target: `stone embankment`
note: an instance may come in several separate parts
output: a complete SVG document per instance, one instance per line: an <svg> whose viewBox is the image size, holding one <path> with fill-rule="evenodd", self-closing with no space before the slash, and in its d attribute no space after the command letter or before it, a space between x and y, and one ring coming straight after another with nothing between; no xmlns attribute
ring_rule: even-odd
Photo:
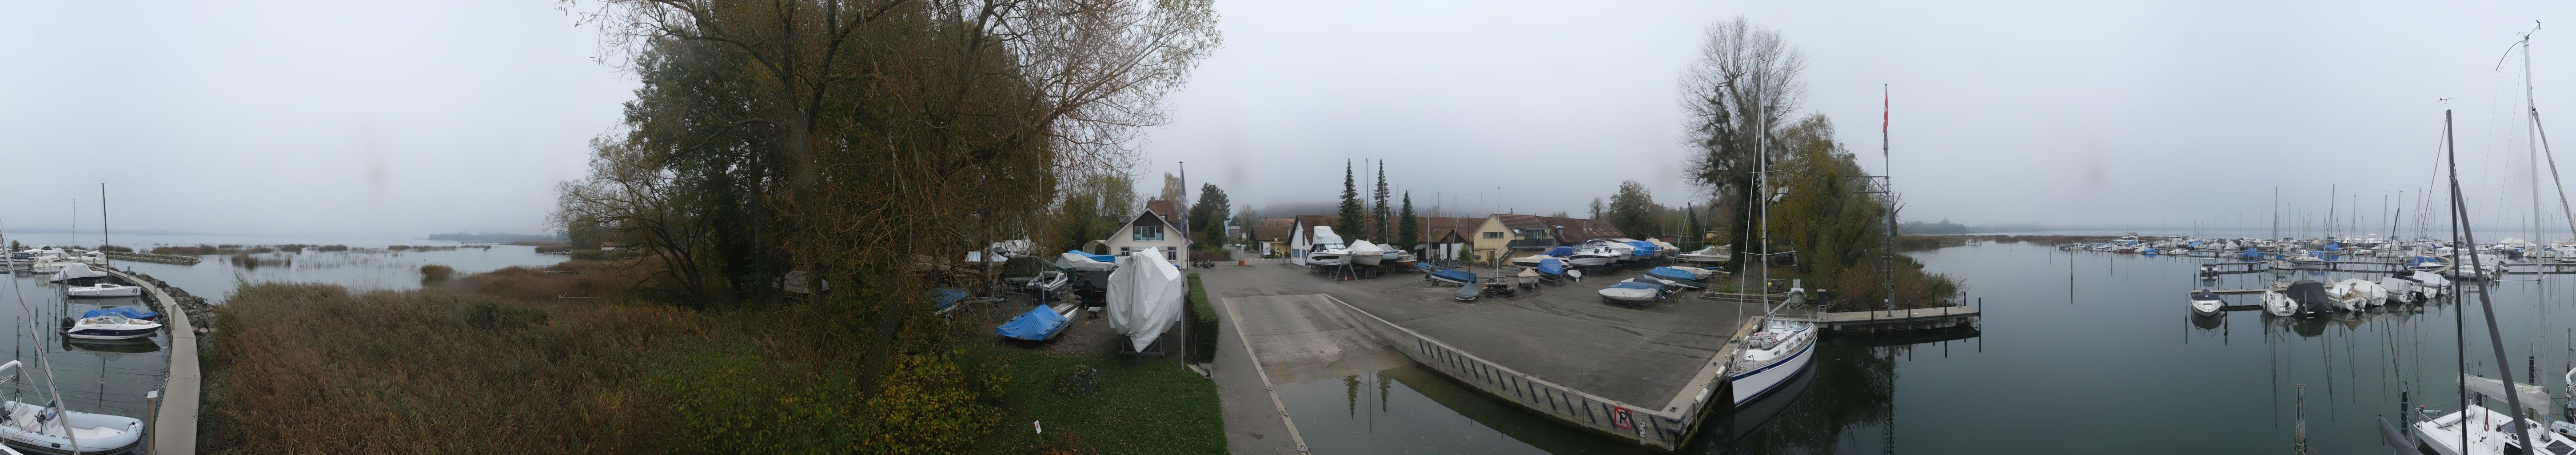
<svg viewBox="0 0 2576 455"><path fill-rule="evenodd" d="M197 264L201 259L195 256L175 255L133 252L124 252L110 251L105 254L112 259L187 265Z"/></svg>

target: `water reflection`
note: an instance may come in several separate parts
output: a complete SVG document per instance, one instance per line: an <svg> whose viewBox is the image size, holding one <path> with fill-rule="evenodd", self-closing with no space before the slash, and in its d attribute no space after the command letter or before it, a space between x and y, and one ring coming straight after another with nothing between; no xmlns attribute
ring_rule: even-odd
<svg viewBox="0 0 2576 455"><path fill-rule="evenodd" d="M18 273L5 276L8 282L0 283L0 315L9 326L0 329L10 340L0 361L19 360L30 367L22 373L13 369L11 381L0 387L0 399L28 402L46 401L49 370L52 389L59 391L70 410L140 417L146 412L145 394L160 389L167 370L166 331L147 338L113 341L79 340L64 337L58 325L62 318L76 316L88 310L128 306L145 307L141 297L95 298L67 298L61 285L48 282L43 274Z"/></svg>

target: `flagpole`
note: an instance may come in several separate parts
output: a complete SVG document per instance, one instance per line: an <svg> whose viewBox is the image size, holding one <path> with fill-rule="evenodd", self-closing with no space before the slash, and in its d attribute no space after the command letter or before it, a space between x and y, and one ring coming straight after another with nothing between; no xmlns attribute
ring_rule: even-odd
<svg viewBox="0 0 2576 455"><path fill-rule="evenodd" d="M1889 136L1889 126L1891 118L1891 103L1888 84L1882 84L1883 92L1882 135L1882 150L1883 164L1882 175L1892 175L1892 160L1888 152Z"/></svg>

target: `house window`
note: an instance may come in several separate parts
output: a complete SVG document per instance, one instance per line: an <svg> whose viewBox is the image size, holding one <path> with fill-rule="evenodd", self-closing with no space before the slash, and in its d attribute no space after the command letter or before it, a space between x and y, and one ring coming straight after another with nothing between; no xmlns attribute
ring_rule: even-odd
<svg viewBox="0 0 2576 455"><path fill-rule="evenodd" d="M1162 226L1134 226L1133 240L1138 241L1163 241Z"/></svg>
<svg viewBox="0 0 2576 455"><path fill-rule="evenodd" d="M1481 233L1482 237L1486 239L1500 239L1504 238L1505 234L1504 232L1494 231L1496 232L1485 232Z"/></svg>

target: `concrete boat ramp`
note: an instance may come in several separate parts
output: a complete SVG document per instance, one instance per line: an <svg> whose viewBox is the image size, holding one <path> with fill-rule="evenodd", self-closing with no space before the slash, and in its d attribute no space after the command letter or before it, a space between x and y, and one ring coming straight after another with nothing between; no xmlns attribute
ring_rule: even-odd
<svg viewBox="0 0 2576 455"><path fill-rule="evenodd" d="M1750 304L1680 293L1672 302L1632 309L1601 304L1596 291L1618 278L1547 286L1512 297L1489 296L1472 302L1456 302L1448 296L1456 287L1415 282L1412 276L1399 274L1368 280L1336 282L1288 265L1224 266L1202 272L1202 279L1260 369L1264 386L1375 371L1413 361L1486 393L1560 422L1667 451L1681 446L1701 422L1705 409L1729 406L1723 373L1733 340L1760 309Z"/></svg>

